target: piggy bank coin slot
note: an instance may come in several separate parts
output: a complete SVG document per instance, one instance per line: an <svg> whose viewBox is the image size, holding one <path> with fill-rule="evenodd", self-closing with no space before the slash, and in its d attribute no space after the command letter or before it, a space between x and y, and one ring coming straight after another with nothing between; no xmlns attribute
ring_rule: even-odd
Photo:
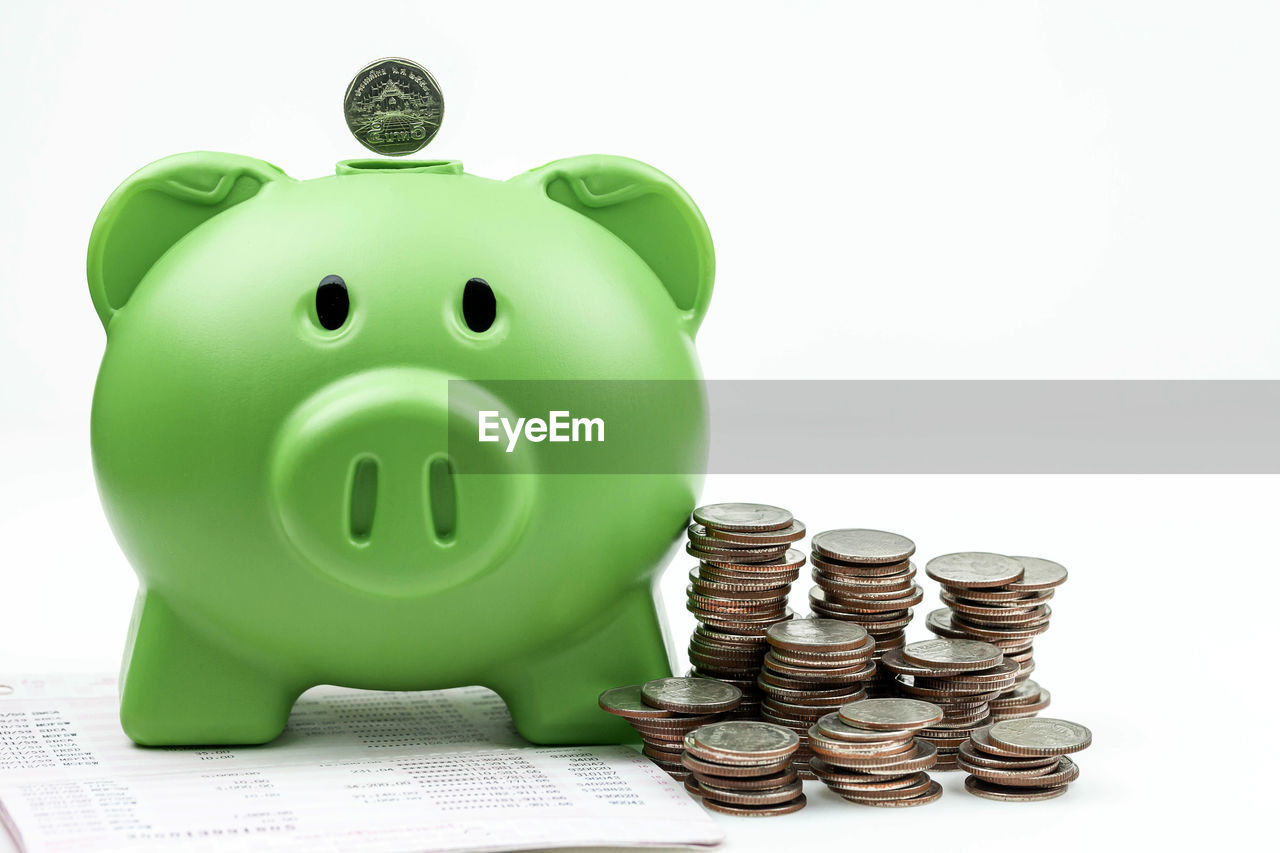
<svg viewBox="0 0 1280 853"><path fill-rule="evenodd" d="M367 158L340 161L336 166L336 174L341 175L384 172L427 174L460 175L463 173L463 166L460 160L433 160L395 161Z"/></svg>

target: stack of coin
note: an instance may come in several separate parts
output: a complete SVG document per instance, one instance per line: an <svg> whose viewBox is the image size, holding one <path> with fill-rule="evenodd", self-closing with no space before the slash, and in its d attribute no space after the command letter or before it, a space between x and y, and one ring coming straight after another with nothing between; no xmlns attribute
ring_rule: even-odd
<svg viewBox="0 0 1280 853"><path fill-rule="evenodd" d="M877 659L887 651L902 646L905 641L905 631L913 615L912 607L922 601L923 591L914 581L916 570L909 558L915 551L914 541L897 534L869 529L839 529L817 533L812 540L812 576L817 584L810 592L810 606L815 615L858 623L874 637ZM872 696L895 696L890 676L882 672L882 678L868 686Z"/></svg>
<svg viewBox="0 0 1280 853"><path fill-rule="evenodd" d="M684 779L689 773L680 761L685 736L700 727L720 720L741 703L741 693L735 686L706 678L674 677L656 679L642 684L604 690L598 700L600 707L607 712L625 718L639 734L643 742L643 753L674 777Z"/></svg>
<svg viewBox="0 0 1280 853"><path fill-rule="evenodd" d="M692 774L685 781L686 788L693 794L702 798L704 805L716 811L741 816L772 816L799 811L806 803L801 781L790 764L800 741L793 731L766 722L735 720L702 726L684 738L683 766Z"/></svg>
<svg viewBox="0 0 1280 853"><path fill-rule="evenodd" d="M1048 691L1023 688L1035 667L1032 644L1035 637L1048 630L1051 611L1048 602L1067 577L1067 570L1056 562L1034 557L1013 557L983 552L966 552L936 557L926 565L926 573L942 584L941 598L946 607L929 613L927 624L930 630L942 637L975 639L991 643L1003 651L1006 660L1019 663L1019 677L1008 692L992 704L993 721L1031 716L1049 705Z"/></svg>
<svg viewBox="0 0 1280 853"><path fill-rule="evenodd" d="M699 623L690 641L691 675L717 679L739 687L745 697L734 717L758 720L761 696L754 683L767 648L765 633L771 625L793 618L787 605L791 587L806 559L801 551L788 547L803 538L806 527L787 510L762 504L724 503L695 508L688 532L687 553L699 559L699 566L690 571L687 606Z"/></svg>
<svg viewBox="0 0 1280 853"><path fill-rule="evenodd" d="M795 766L803 778L815 778L807 765L812 755L809 746L810 729L819 718L850 702L866 698L864 683L874 675L876 669L872 658L876 644L866 630L854 623L822 618L808 618L779 623L770 627L765 636L770 649L764 657L756 684L765 695L760 712L764 720L789 728L798 735L800 743L795 755Z"/></svg>
<svg viewBox="0 0 1280 853"><path fill-rule="evenodd" d="M941 796L943 788L924 771L935 764L937 751L933 744L914 735L943 720L943 709L932 703L903 698L872 698L843 705L838 712L821 717L810 731L810 743L815 756L810 763L814 773L835 793L848 801L878 807L908 807L933 802Z"/></svg>
<svg viewBox="0 0 1280 853"><path fill-rule="evenodd" d="M1027 718L1003 721L975 731L969 741L960 748L959 765L970 774L965 781L965 790L979 797L1004 801L1035 801L1053 798L1064 794L1068 785L1079 777L1079 767L1065 755L1086 749L1092 743L1090 730L1076 723L1050 718Z"/></svg>
<svg viewBox="0 0 1280 853"><path fill-rule="evenodd" d="M973 640L938 638L906 644L902 649L892 650L882 658L881 665L895 674L899 689L906 695L935 704L943 709L943 719L921 730L918 735L937 747L938 759L935 770L956 770L958 749L975 730L990 723L989 702L1002 694L1013 684L1019 669L1016 663L1004 660L1001 651L992 644Z"/></svg>

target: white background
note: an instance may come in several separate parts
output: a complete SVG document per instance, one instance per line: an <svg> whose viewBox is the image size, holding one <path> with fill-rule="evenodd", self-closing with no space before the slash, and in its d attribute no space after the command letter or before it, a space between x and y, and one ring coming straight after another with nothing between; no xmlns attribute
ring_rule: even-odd
<svg viewBox="0 0 1280 853"><path fill-rule="evenodd" d="M1280 373L1280 97L1280 16L1265 3L796 3L454 3L5 4L0 11L0 80L4 93L0 166L0 673L115 670L135 584L97 505L88 455L88 408L103 336L83 279L84 245L101 201L135 168L168 154L198 148L248 153L310 178L361 152L341 120L341 95L352 73L377 56L402 54L427 64L446 93L446 120L428 155L461 158L472 173L502 178L558 157L597 151L635 156L668 171L699 201L717 240L718 288L698 343L710 378L1276 378ZM1276 591L1277 477L925 477L712 477L704 499L762 500L790 507L814 529L868 525L916 538L922 558L968 548L1040 555L1066 563L1073 575L1054 603L1054 628L1036 644L1039 681L1054 693L1052 712L1092 726L1097 744L1078 758L1084 774L1064 799L1025 807L967 797L956 773L942 774L948 793L940 803L910 812L847 806L811 784L809 809L773 822L723 819L733 849L789 849L801 835L813 848L1102 850L1127 842L1182 847L1243 837L1262 825L1277 690L1268 613ZM682 558L662 585L675 636L687 637Z"/></svg>

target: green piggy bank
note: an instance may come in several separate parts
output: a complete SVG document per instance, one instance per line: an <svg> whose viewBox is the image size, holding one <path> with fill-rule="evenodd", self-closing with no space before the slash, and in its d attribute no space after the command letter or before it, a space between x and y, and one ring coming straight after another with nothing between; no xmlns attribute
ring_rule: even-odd
<svg viewBox="0 0 1280 853"><path fill-rule="evenodd" d="M653 583L696 499L703 470L567 474L540 469L537 444L510 455L503 444L475 441L475 409L461 410L448 391L454 380L656 380L699 380L693 339L712 294L713 254L705 222L686 192L658 170L622 157L590 156L557 161L503 183L466 174L457 162L342 162L333 176L299 182L264 161L220 153L187 153L157 161L131 176L106 202L90 237L87 281L108 337L93 401L91 436L96 477L105 513L140 582L121 675L121 721L127 736L144 745L255 744L278 737L300 692L320 683L389 691L488 685L506 700L520 733L537 743L604 743L630 739L631 729L595 706L601 689L671 674ZM666 444L697 454L706 443L706 416L681 419L641 402L629 411Z"/></svg>

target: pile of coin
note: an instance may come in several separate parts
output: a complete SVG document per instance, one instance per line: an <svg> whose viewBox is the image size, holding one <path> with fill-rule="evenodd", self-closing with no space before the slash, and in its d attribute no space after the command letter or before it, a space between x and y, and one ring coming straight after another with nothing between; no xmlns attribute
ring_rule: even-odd
<svg viewBox="0 0 1280 853"><path fill-rule="evenodd" d="M835 793L848 801L878 807L909 807L933 802L941 796L943 788L924 771L936 763L937 750L929 741L917 738L916 734L943 720L943 709L932 703L903 698L871 698L843 705L838 712L822 716L810 730L810 744L815 756L810 763L813 772Z"/></svg>
<svg viewBox="0 0 1280 853"><path fill-rule="evenodd" d="M613 688L601 693L597 702L604 711L625 718L639 734L643 742L643 753L675 778L684 779L689 773L681 761L685 736L702 726L719 721L740 705L742 694L738 687L711 679L687 677L672 677L652 680L644 684Z"/></svg>
<svg viewBox="0 0 1280 853"><path fill-rule="evenodd" d="M931 631L941 637L973 639L990 643L1001 649L1007 661L1019 663L1019 677L1006 693L992 703L992 721L1032 716L1049 705L1050 695L1032 682L1029 688L1026 683L1035 667L1033 656L1033 639L1048 630L1051 611L1048 603L1057 587L1067 580L1067 570L1057 562L1033 557L1014 557L984 552L963 552L935 557L926 564L926 573L942 585L941 598L946 607L929 613L926 624Z"/></svg>
<svg viewBox="0 0 1280 853"><path fill-rule="evenodd" d="M909 559L916 549L913 541L895 533L865 529L839 529L817 533L812 540L812 576L817 585L810 592L811 611L818 616L854 622L868 631L875 640L877 661L885 652L904 645L906 629L913 615L912 607L922 601L923 591L914 581L916 569ZM893 696L894 692L888 675L882 672L883 677L870 685L869 690L872 696Z"/></svg>
<svg viewBox="0 0 1280 853"><path fill-rule="evenodd" d="M769 650L763 659L756 684L765 696L760 711L763 720L791 729L798 735L800 743L795 756L795 766L803 778L815 778L807 765L812 755L809 746L810 729L819 718L850 702L866 698L865 682L874 675L876 668L872 659L876 644L865 629L854 623L822 618L808 618L779 623L770 627L766 634Z"/></svg>
<svg viewBox="0 0 1280 853"><path fill-rule="evenodd" d="M1034 801L1054 798L1065 793L1068 785L1079 777L1079 767L1066 755L1088 748L1092 739L1089 729L1073 722L1049 718L1027 718L1003 721L975 731L968 742L960 748L959 765L970 774L965 781L965 788L970 793L983 798L1005 801Z"/></svg>
<svg viewBox="0 0 1280 853"><path fill-rule="evenodd" d="M733 720L702 726L684 738L683 766L692 774L684 782L690 793L702 798L703 804L714 811L741 816L773 816L799 811L806 803L801 780L791 765L799 740L795 733L784 727L757 721Z"/></svg>
<svg viewBox="0 0 1280 853"><path fill-rule="evenodd" d="M990 703L1013 685L1019 670L1017 663L1004 660L1000 649L988 643L973 640L938 638L911 643L889 652L882 658L881 665L894 673L899 689L906 695L938 705L943 710L943 718L918 732L918 736L932 743L938 752L937 770L956 770L958 750L974 731L990 723Z"/></svg>
<svg viewBox="0 0 1280 853"><path fill-rule="evenodd" d="M792 582L796 580L805 561L804 553L789 546L805 536L805 526L784 509L763 504L723 503L696 508L688 531L687 553L699 559L699 565L690 571L687 608L699 622L689 645L692 675L717 679L738 686L745 698L734 716L745 719L758 719L762 697L755 684L767 646L765 635L770 626L794 617L787 605Z"/></svg>

